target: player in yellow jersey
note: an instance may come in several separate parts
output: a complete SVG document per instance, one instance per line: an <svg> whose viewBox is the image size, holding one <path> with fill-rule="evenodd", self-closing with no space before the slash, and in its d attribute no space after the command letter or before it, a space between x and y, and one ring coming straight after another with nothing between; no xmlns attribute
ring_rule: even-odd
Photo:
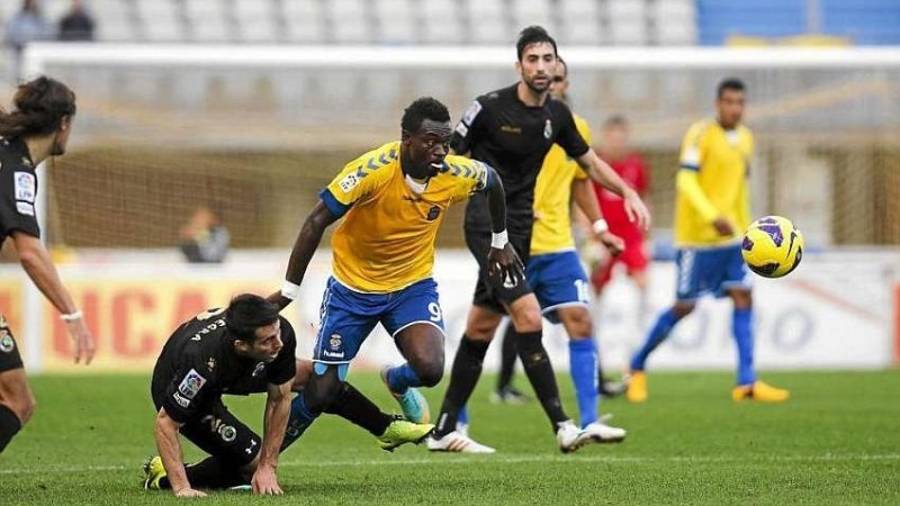
<svg viewBox="0 0 900 506"><path fill-rule="evenodd" d="M575 249L570 210L573 200L592 223L597 238L615 256L624 248L624 240L610 233L601 215L598 202L587 174L571 159L559 145L554 145L544 159L535 187L534 214L529 258L526 267L526 276L538 300L544 317L553 323L562 323L569 336L570 374L574 384L582 429L590 431L601 442L615 442L623 440L627 432L622 429L608 426L598 420L599 383L598 378L599 353L593 336L594 330L588 306L590 299L588 280ZM505 351L496 398L505 401L513 401L517 392L510 385L515 356ZM557 72L552 81L550 91L553 98L568 102L567 92L569 85L567 64L558 56ZM583 117L573 114L577 130L588 145L592 142L591 130ZM458 429L467 434L468 410L462 410L458 418ZM514 341L508 326L503 341L504 348Z"/></svg>
<svg viewBox="0 0 900 506"><path fill-rule="evenodd" d="M383 371L383 378L410 420L426 424L430 418L426 400L414 387L437 385L444 372L444 342L443 317L432 273L436 234L450 205L467 199L473 193L482 192L488 200L494 238L486 259L494 276L514 284L524 277L521 261L506 237L506 209L503 185L493 169L482 162L448 154L448 143L452 132L448 108L433 98L419 98L403 112L401 141L379 147L350 162L320 194L320 200L307 218L294 245L282 291L270 298L283 308L299 294L299 286L326 227L344 217L332 238L333 276L328 281L320 311L320 326L313 353L313 373L302 393L292 402L291 425L295 440L339 395L349 364L372 329L379 323L390 333L408 363Z"/></svg>
<svg viewBox="0 0 900 506"><path fill-rule="evenodd" d="M676 183L675 242L679 249L677 257L677 297L674 305L659 316L643 344L631 361L632 378L627 393L628 400L642 403L647 397L645 363L648 356L669 334L678 321L693 311L697 298L706 293L731 297L734 305L732 329L737 344L738 360L737 384L733 391L734 400L750 399L767 402L781 402L789 397L788 391L772 387L756 379L753 363L752 299L749 272L742 259L740 237L750 222L748 179L754 143L750 130L741 123L745 102L745 86L739 79L727 79L718 84L716 106L717 118L697 122L690 127L683 141Z"/></svg>

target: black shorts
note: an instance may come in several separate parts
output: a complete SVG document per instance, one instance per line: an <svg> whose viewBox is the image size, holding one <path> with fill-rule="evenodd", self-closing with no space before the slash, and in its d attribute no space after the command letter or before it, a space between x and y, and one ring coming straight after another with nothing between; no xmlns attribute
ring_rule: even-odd
<svg viewBox="0 0 900 506"><path fill-rule="evenodd" d="M506 314L505 306L510 304L521 297L534 292L528 282L524 279L514 286L505 286L500 278L489 276L487 258L491 245L491 232L471 230L467 228L465 232L466 243L479 265L479 274L473 299L473 304L501 314ZM531 237L510 234L509 239L524 264L528 261Z"/></svg>
<svg viewBox="0 0 900 506"><path fill-rule="evenodd" d="M18 346L4 316L0 315L0 372L23 368L23 362L19 352Z"/></svg>
<svg viewBox="0 0 900 506"><path fill-rule="evenodd" d="M184 424L180 429L180 433L202 450L213 456L221 458L230 465L241 467L251 463L260 451L261 439L255 432L244 424L231 413L219 398L212 402L202 415L198 416ZM159 411L161 404L161 395L153 392L154 403Z"/></svg>

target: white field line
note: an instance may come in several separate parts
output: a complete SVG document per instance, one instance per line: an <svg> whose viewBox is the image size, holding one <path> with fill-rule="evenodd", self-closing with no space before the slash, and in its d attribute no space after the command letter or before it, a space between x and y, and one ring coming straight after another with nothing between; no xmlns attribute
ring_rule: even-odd
<svg viewBox="0 0 900 506"><path fill-rule="evenodd" d="M797 456L786 455L734 457L694 456L637 456L633 457L621 456L560 456L540 455L482 456L444 455L438 458L413 458L353 460L318 462L286 461L280 463L278 467L301 467L320 468L343 467L430 465L451 465L475 463L492 463L507 464L549 462L571 464L601 463L614 464L643 463L649 464L662 462L699 464L708 463L744 463L751 462L762 463L769 462L780 463L870 461L900 461L900 452L887 454L832 454ZM139 472L141 463L137 461L129 465L117 465L15 469L0 469L0 475L24 475L50 473L77 473L132 470Z"/></svg>

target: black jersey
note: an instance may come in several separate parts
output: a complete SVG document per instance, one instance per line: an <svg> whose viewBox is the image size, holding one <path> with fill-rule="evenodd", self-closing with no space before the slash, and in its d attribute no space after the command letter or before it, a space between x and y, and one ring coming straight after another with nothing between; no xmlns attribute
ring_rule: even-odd
<svg viewBox="0 0 900 506"><path fill-rule="evenodd" d="M205 414L220 400L222 394L246 395L251 393L264 392L269 384L280 385L292 379L296 371L295 355L296 339L293 328L285 318L279 316L283 347L274 361L267 363L238 356L235 352L231 341L227 339L223 308L206 312L181 325L166 342L154 369L151 390L156 404L164 408L169 416L177 422L185 423Z"/></svg>
<svg viewBox="0 0 900 506"><path fill-rule="evenodd" d="M38 188L38 184L34 165L24 141L20 138L8 139L0 137L0 245L15 231L19 231L35 237L40 237L40 229L36 215L35 204Z"/></svg>
<svg viewBox="0 0 900 506"><path fill-rule="evenodd" d="M574 159L588 152L589 147L577 130L571 111L563 102L548 97L543 106L529 107L518 99L516 84L478 97L464 114L457 126L451 140L451 147L459 154L470 153L471 157L494 167L501 178L506 194L508 228L511 234L530 235L533 219L533 204L535 183L545 157L554 143L558 144ZM485 195L475 195L469 201L466 212L466 227L475 230L487 230L491 226Z"/></svg>

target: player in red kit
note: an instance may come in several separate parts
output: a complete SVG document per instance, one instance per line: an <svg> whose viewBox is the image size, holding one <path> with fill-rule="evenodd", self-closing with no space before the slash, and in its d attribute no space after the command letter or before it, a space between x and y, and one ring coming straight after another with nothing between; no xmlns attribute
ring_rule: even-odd
<svg viewBox="0 0 900 506"><path fill-rule="evenodd" d="M611 278L614 267L618 263L624 264L628 275L640 289L640 304L638 316L641 321L646 311L646 293L647 281L646 270L648 259L644 247L644 234L637 224L629 220L620 197L594 183L594 188L600 204L603 215L608 224L611 233L625 240L625 250L617 257L608 257L592 269L591 280L595 293L599 296ZM614 169L616 173L643 198L648 188L648 168L642 156L629 147L629 125L623 116L615 115L606 120L602 129L602 143L599 155Z"/></svg>

